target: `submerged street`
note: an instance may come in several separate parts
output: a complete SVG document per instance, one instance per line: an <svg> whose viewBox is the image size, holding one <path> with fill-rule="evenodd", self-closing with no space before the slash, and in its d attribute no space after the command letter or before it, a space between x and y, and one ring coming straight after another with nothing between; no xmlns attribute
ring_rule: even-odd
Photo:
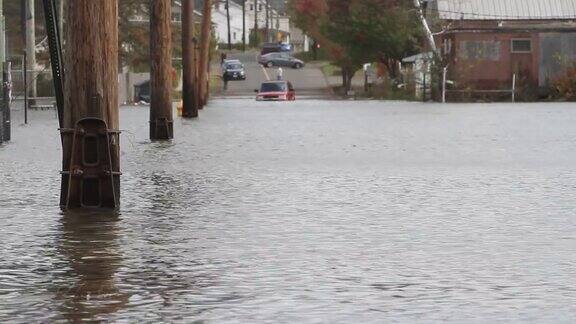
<svg viewBox="0 0 576 324"><path fill-rule="evenodd" d="M220 94L220 97L227 98L254 97L254 90L259 89L262 82L270 80L276 80L278 73L278 67L265 68L258 63L257 58L258 53L253 51L244 53L240 52L229 54L227 59L236 59L241 61L244 65L247 76L246 81L232 81L228 82L228 88ZM317 63L312 63L301 69L295 69L287 67L282 67L283 71L283 80L291 81L296 89L297 97L312 98L316 99L321 98L329 98L332 94L328 86L327 81ZM214 66L215 73L220 72L220 67Z"/></svg>
<svg viewBox="0 0 576 324"><path fill-rule="evenodd" d="M0 147L0 238L0 322L98 321L232 323L364 323L436 321L466 322L517 321L568 323L576 321L576 291L573 284L576 261L576 170L576 111L571 104L428 104L399 102L298 100L292 103L256 102L252 99L214 99L197 120L175 119L175 140L151 143L148 139L148 107L121 108L122 204L119 214L62 214L58 208L61 156L57 122L53 111L32 111L29 126L22 126L21 111L14 111L13 141Z"/></svg>

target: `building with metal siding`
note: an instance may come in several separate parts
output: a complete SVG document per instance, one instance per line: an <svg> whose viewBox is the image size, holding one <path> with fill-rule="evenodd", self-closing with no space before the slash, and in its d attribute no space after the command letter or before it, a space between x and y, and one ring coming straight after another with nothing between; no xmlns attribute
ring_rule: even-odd
<svg viewBox="0 0 576 324"><path fill-rule="evenodd" d="M434 0L428 2L427 11L428 20L434 21L437 42L448 65L449 78L455 81L456 86L481 89L509 88L514 75L523 83L536 86L545 86L576 64L576 0L565 0Z"/></svg>

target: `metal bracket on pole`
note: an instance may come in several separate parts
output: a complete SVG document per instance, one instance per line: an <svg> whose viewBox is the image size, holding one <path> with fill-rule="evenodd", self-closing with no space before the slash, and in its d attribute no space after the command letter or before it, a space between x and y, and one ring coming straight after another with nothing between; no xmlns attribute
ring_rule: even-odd
<svg viewBox="0 0 576 324"><path fill-rule="evenodd" d="M78 121L74 129L60 129L62 137L71 137L72 146L69 167L61 172L68 180L67 192L64 207L68 209L85 208L100 208L115 209L119 207L119 183L121 174L113 162L113 151L117 148L120 131L108 129L105 121L98 118L86 118Z"/></svg>
<svg viewBox="0 0 576 324"><path fill-rule="evenodd" d="M150 131L151 138L164 140L173 139L174 135L173 128L173 121L166 118L159 118L150 122L151 126Z"/></svg>

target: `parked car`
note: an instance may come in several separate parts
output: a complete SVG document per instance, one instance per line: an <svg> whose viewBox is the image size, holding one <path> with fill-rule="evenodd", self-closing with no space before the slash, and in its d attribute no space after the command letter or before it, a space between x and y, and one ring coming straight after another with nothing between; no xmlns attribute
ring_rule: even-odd
<svg viewBox="0 0 576 324"><path fill-rule="evenodd" d="M258 101L292 101L296 100L296 94L293 86L291 82L285 81L269 81L261 83L260 90L255 90L256 94L257 92L256 99Z"/></svg>
<svg viewBox="0 0 576 324"><path fill-rule="evenodd" d="M233 62L228 62L224 64L222 71L223 75L222 76L224 81L239 80L246 80L246 74L244 66L240 61L237 61Z"/></svg>
<svg viewBox="0 0 576 324"><path fill-rule="evenodd" d="M260 55L265 55L269 53L292 52L292 46L291 44L283 43L265 43L262 48Z"/></svg>
<svg viewBox="0 0 576 324"><path fill-rule="evenodd" d="M297 69L303 68L305 64L303 61L296 58L292 56L287 53L268 53L270 54L263 55L259 57L259 63L266 67L271 67L278 66L291 67Z"/></svg>
<svg viewBox="0 0 576 324"><path fill-rule="evenodd" d="M241 65L241 61L237 59L224 59L222 62L222 69L224 69L226 65L226 64L233 63L240 63Z"/></svg>

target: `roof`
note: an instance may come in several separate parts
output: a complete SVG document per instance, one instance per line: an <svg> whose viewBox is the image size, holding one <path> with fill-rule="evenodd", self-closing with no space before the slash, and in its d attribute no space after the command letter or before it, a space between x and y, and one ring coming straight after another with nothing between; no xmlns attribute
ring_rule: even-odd
<svg viewBox="0 0 576 324"><path fill-rule="evenodd" d="M565 20L576 19L576 0L436 0L436 3L432 3L430 9L433 11L437 11L441 19L450 20L552 20Z"/></svg>

